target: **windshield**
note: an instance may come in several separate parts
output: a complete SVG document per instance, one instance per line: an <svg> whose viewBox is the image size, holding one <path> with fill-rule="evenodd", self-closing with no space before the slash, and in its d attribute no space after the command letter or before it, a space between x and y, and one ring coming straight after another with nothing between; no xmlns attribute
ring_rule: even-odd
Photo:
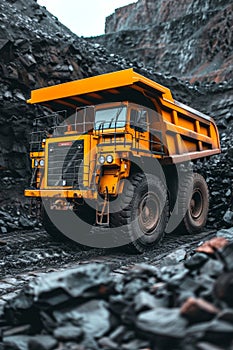
<svg viewBox="0 0 233 350"><path fill-rule="evenodd" d="M120 128L125 126L126 122L126 117L127 107L125 106L121 106L119 107L107 108L99 110L96 111L95 116L95 130L105 129L112 128Z"/></svg>

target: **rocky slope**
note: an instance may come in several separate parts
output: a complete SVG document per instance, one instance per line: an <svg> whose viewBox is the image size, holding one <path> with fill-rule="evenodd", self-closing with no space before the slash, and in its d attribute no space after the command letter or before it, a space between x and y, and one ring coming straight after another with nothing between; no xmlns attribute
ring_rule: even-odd
<svg viewBox="0 0 233 350"><path fill-rule="evenodd" d="M126 68L133 67L140 73L170 88L175 98L208 114L215 116L223 133L224 151L223 155L214 158L203 170L208 179L212 191L213 188L216 195L212 197L212 205L215 211L211 218L215 222L221 222L221 218L229 203L230 196L229 191L232 174L230 153L232 144L230 137L233 118L232 81L217 83L213 81L209 83L196 81L194 85L178 78L174 75L161 73L163 70L146 67L138 60L131 60L109 52L98 43L91 43L74 35L44 8L39 6L35 0L28 0L26 6L24 0L0 0L0 141L0 206L7 205L6 210L13 213L16 207L21 206L23 199L23 189L29 183L30 171L30 162L28 154L31 128L34 115L43 113L40 107L27 106L26 101L30 95L30 90L44 86L56 84L72 80ZM0 213L0 220L6 221L4 214ZM109 18L108 20L108 28L114 27ZM126 17L133 22L133 16L125 16L122 20ZM11 225L7 225L7 229L11 229ZM123 28L115 26L115 29ZM225 182L222 186L222 178ZM133 39L137 38L134 33ZM160 1L156 6L161 5ZM140 0L137 5L141 4Z"/></svg>
<svg viewBox="0 0 233 350"><path fill-rule="evenodd" d="M23 0L10 1L0 0L0 69L1 73L0 78L0 182L1 193L0 200L7 199L13 195L9 191L13 186L13 191L21 186L22 189L30 175L30 164L28 154L31 124L35 114L42 113L40 109L29 106L25 103L30 95L30 90L45 86L51 85L112 71L132 67L131 63L125 59L108 54L104 48L89 43L73 34L45 9L41 7L33 0L29 0L26 7ZM152 76L158 81L173 86L177 99L183 99L190 92L184 84L180 85L175 79L165 78L159 74L154 75L146 70L145 74ZM134 68L140 68L135 63ZM8 188L7 194L3 191Z"/></svg>
<svg viewBox="0 0 233 350"><path fill-rule="evenodd" d="M104 45L111 52L118 53L135 61L140 61L158 71L175 75L191 81L213 81L220 82L232 80L233 51L232 49L233 39L232 35L233 23L232 19L233 13L233 3L229 0L208 0L204 1L188 0L167 0L169 1L138 0L137 2L116 10L113 14L106 19L106 35L92 39Z"/></svg>

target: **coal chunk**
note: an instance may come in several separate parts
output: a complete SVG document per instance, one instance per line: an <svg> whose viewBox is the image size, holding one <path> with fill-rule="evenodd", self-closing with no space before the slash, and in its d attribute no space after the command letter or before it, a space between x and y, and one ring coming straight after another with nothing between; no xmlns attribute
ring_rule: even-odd
<svg viewBox="0 0 233 350"><path fill-rule="evenodd" d="M225 265L225 268L229 271L233 270L233 242L232 242L222 248L221 253L220 253Z"/></svg>
<svg viewBox="0 0 233 350"><path fill-rule="evenodd" d="M28 350L28 345L31 338L31 336L23 335L15 335L17 336L12 336L6 337L3 339L4 349L9 350Z"/></svg>
<svg viewBox="0 0 233 350"><path fill-rule="evenodd" d="M220 344L225 346L230 344L230 343L233 339L233 325L227 322L221 320L215 319L213 321L200 323L196 325L189 327L187 331L187 336L189 337L190 335L194 336L198 339L208 341L211 343L216 344Z"/></svg>
<svg viewBox="0 0 233 350"><path fill-rule="evenodd" d="M71 325L67 325L65 326L56 328L53 334L56 339L63 341L76 340L80 340L83 334L82 328Z"/></svg>
<svg viewBox="0 0 233 350"><path fill-rule="evenodd" d="M157 302L156 298L149 293L144 291L142 291L137 295L135 296L134 301L135 306L135 310L137 313L153 309L157 306L158 306L158 302Z"/></svg>
<svg viewBox="0 0 233 350"><path fill-rule="evenodd" d="M229 273L225 273L219 276L214 285L213 294L219 299L225 302L231 307L233 307L233 272L227 272Z"/></svg>
<svg viewBox="0 0 233 350"><path fill-rule="evenodd" d="M182 306L180 311L181 315L182 315L188 319L192 323L208 321L212 319L217 315L220 310L217 308L212 304L200 298L195 298L191 297L186 300L186 301Z"/></svg>
<svg viewBox="0 0 233 350"><path fill-rule="evenodd" d="M108 267L103 264L88 264L90 265L81 266L75 269L66 270L61 272L54 272L47 276L44 276L35 280L30 283L30 288L29 292L33 297L35 301L39 304L54 306L65 302L72 298L82 297L83 298L89 298L98 294L98 290L101 294L104 290L100 287L111 284L111 280Z"/></svg>
<svg viewBox="0 0 233 350"><path fill-rule="evenodd" d="M101 337L105 335L111 328L111 324L110 313L108 309L108 304L103 300L97 300L93 299L77 307L71 307L67 310L62 309L58 311L54 311L53 314L58 323L63 324L72 320L76 320L80 325L85 332L89 334L94 338L97 337Z"/></svg>
<svg viewBox="0 0 233 350"><path fill-rule="evenodd" d="M119 347L117 343L113 341L109 338L108 337L105 337L101 338L98 342L99 346L100 345L102 349L117 350L119 349Z"/></svg>
<svg viewBox="0 0 233 350"><path fill-rule="evenodd" d="M5 317L8 322L13 325L18 325L28 323L28 324L39 325L40 323L36 309L32 298L27 296L23 290L17 297L12 299L6 304L4 312L5 313Z"/></svg>
<svg viewBox="0 0 233 350"><path fill-rule="evenodd" d="M188 321L180 315L180 310L177 308L170 309L164 308L155 308L154 310L143 312L138 316L136 323L137 328L141 331L152 334L156 336L164 336L170 338L183 338L186 333L186 328Z"/></svg>
<svg viewBox="0 0 233 350"><path fill-rule="evenodd" d="M195 253L193 256L184 262L185 267L191 270L195 270L200 268L201 267L207 262L208 258L208 256L206 254L202 253Z"/></svg>
<svg viewBox="0 0 233 350"><path fill-rule="evenodd" d="M220 275L224 271L224 267L223 263L217 260L211 259L209 259L200 270L200 273L204 275L208 275L211 277L216 277Z"/></svg>
<svg viewBox="0 0 233 350"><path fill-rule="evenodd" d="M55 340L52 336L46 335L39 335L32 337L29 341L28 346L28 350L52 350L56 347L58 343L56 339Z"/></svg>

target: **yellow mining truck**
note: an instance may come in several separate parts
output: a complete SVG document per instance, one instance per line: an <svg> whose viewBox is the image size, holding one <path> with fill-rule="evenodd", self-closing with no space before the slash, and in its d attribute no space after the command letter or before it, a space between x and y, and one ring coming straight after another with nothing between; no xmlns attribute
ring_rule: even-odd
<svg viewBox="0 0 233 350"><path fill-rule="evenodd" d="M125 244L139 251L143 251L153 248L161 239L166 231L185 230L191 234L202 230L207 220L209 198L207 184L201 175L193 172L191 165L198 160L204 160L212 155L220 153L220 145L218 131L213 119L173 99L169 89L139 74L132 69L128 69L48 87L32 91L28 104L39 104L45 106L45 114L35 119L32 133L30 154L33 172L30 187L25 190L25 196L31 197L37 203L37 207L42 207L42 218L47 231L58 238L64 234L84 245L101 246L121 245ZM104 236L98 234L97 228L110 228Z"/></svg>

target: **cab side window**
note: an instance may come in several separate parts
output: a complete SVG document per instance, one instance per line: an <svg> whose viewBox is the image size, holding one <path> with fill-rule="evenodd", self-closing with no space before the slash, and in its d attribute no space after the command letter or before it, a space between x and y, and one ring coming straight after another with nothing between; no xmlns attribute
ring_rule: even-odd
<svg viewBox="0 0 233 350"><path fill-rule="evenodd" d="M130 116L130 126L131 128L135 128L136 124L137 126L138 114L138 110L134 109L131 109Z"/></svg>
<svg viewBox="0 0 233 350"><path fill-rule="evenodd" d="M142 132L147 131L148 127L148 122L147 111L143 109L131 109L130 118L130 127L136 130L137 131Z"/></svg>
<svg viewBox="0 0 233 350"><path fill-rule="evenodd" d="M139 113L139 125L142 129L143 131L147 131L148 124L147 111L145 110L140 110Z"/></svg>

